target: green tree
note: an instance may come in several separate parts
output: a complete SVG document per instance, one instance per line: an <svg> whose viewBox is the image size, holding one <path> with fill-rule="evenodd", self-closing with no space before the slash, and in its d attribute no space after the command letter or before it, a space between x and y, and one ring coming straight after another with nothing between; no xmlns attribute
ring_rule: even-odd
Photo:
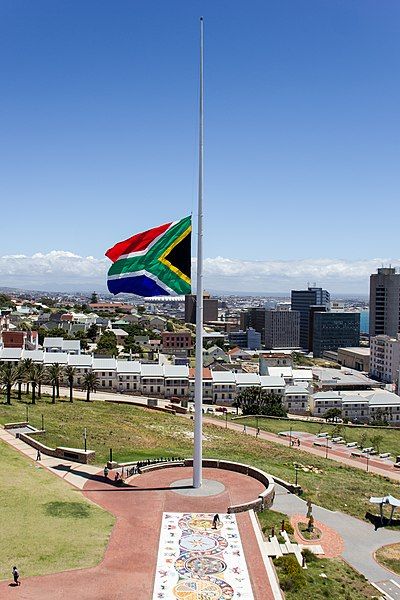
<svg viewBox="0 0 400 600"><path fill-rule="evenodd" d="M28 358L29 359L23 359L20 363L23 379L25 381L26 385L26 394L29 394L30 374L31 375L33 364L33 360Z"/></svg>
<svg viewBox="0 0 400 600"><path fill-rule="evenodd" d="M52 386L52 403L54 404L56 401L56 397L59 398L59 390L60 380L62 379L63 371L63 367L58 363L52 363L48 368L48 377L49 381Z"/></svg>
<svg viewBox="0 0 400 600"><path fill-rule="evenodd" d="M76 374L76 370L73 366L68 365L65 369L64 373L68 383L69 387L69 396L70 402L73 402L73 390L74 378Z"/></svg>
<svg viewBox="0 0 400 600"><path fill-rule="evenodd" d="M0 308L4 308L8 307L9 308L14 306L14 305L10 296L6 294L2 293L0 295Z"/></svg>
<svg viewBox="0 0 400 600"><path fill-rule="evenodd" d="M95 372L91 371L92 372L88 372L84 375L83 382L83 387L86 391L86 401L89 402L90 400L90 394L93 390L94 393L97 389L99 384L99 380Z"/></svg>
<svg viewBox="0 0 400 600"><path fill-rule="evenodd" d="M326 420L331 420L335 421L339 418L341 417L342 413L340 409L338 408L329 408L324 414L325 421Z"/></svg>
<svg viewBox="0 0 400 600"><path fill-rule="evenodd" d="M0 370L0 385L6 392L6 401L9 406L11 403L11 392L12 388L16 381L17 375L17 369L10 361L1 365Z"/></svg>
<svg viewBox="0 0 400 600"><path fill-rule="evenodd" d="M368 439L368 435L366 431L363 431L360 436L359 440L359 444L360 448L362 448L366 447L367 439Z"/></svg>
<svg viewBox="0 0 400 600"><path fill-rule="evenodd" d="M114 356L118 354L117 344L117 340L115 335L111 330L106 330L101 336L97 344L97 352L103 354Z"/></svg>
<svg viewBox="0 0 400 600"><path fill-rule="evenodd" d="M166 331L170 332L174 332L174 326L172 322L172 321L168 320L170 321L167 321L166 327Z"/></svg>
<svg viewBox="0 0 400 600"><path fill-rule="evenodd" d="M29 376L32 388L32 404L36 404L36 390L39 384L39 380L41 376L37 368L40 365L33 364L30 371L30 375ZM38 376L39 373L39 378Z"/></svg>
<svg viewBox="0 0 400 600"><path fill-rule="evenodd" d="M97 337L98 333L98 326L94 323L90 325L86 332L86 337L92 341L94 343Z"/></svg>
<svg viewBox="0 0 400 600"><path fill-rule="evenodd" d="M34 365L35 371L35 377L37 382L38 390L38 397L40 400L41 396L41 390L42 384L46 381L47 377L47 372L46 367L42 364L44 363L39 363Z"/></svg>
<svg viewBox="0 0 400 600"><path fill-rule="evenodd" d="M378 434L375 434L375 435L371 437L371 443L375 450L379 453L380 451L380 447L383 440L384 439L382 435Z"/></svg>
<svg viewBox="0 0 400 600"><path fill-rule="evenodd" d="M276 394L271 393L254 386L241 391L238 395L235 402L236 406L242 409L242 414L256 414L274 416L286 416L286 413L283 407L281 397Z"/></svg>

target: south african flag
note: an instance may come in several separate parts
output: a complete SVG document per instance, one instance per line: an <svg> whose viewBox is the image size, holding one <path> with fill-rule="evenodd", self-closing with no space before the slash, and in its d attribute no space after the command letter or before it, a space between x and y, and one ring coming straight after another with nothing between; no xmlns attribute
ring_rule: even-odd
<svg viewBox="0 0 400 600"><path fill-rule="evenodd" d="M109 291L113 294L123 293L131 293L147 297L156 296L183 295L191 293L191 216L178 221L165 224L137 234L124 241L118 243L107 251L106 255L113 263L109 270L107 283Z"/></svg>

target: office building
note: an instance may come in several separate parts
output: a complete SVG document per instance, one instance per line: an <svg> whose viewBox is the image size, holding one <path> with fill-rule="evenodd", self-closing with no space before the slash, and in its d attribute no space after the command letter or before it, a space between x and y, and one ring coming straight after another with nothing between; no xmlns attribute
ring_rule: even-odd
<svg viewBox="0 0 400 600"><path fill-rule="evenodd" d="M379 268L377 274L370 275L370 301L369 324L369 332L371 336L382 335L386 335L395 338L400 331L400 273L396 273L396 268Z"/></svg>
<svg viewBox="0 0 400 600"><path fill-rule="evenodd" d="M259 350L261 347L261 334L252 328L249 328L245 331L234 331L229 333L228 336L229 344L232 346L237 346L241 348L245 348L251 350Z"/></svg>
<svg viewBox="0 0 400 600"><path fill-rule="evenodd" d="M218 298L211 298L210 295L205 293L203 296L203 321L207 323L207 322L216 321L218 320ZM191 294L185 296L185 322L195 324L196 322L196 295Z"/></svg>
<svg viewBox="0 0 400 600"><path fill-rule="evenodd" d="M266 309L263 307L255 307L246 310L246 311L241 313L240 318L240 329L244 331L249 328L253 328L253 329L261 334L261 340L264 344L265 336L265 317Z"/></svg>
<svg viewBox="0 0 400 600"><path fill-rule="evenodd" d="M299 348L300 340L300 312L293 310L278 310L267 310L265 313L265 345L266 349L283 348Z"/></svg>
<svg viewBox="0 0 400 600"><path fill-rule="evenodd" d="M337 351L339 347L354 347L359 346L360 340L360 314L357 312L313 312L313 332L312 349L314 357L322 357L325 351Z"/></svg>
<svg viewBox="0 0 400 600"><path fill-rule="evenodd" d="M397 383L399 377L400 359L400 333L394 338L384 335L373 336L370 340L370 376L380 381L387 383Z"/></svg>
<svg viewBox="0 0 400 600"><path fill-rule="evenodd" d="M308 287L308 290L292 290L291 295L291 310L300 312L300 345L304 350L311 351L312 347L312 337L310 333L310 307L315 306L324 307L329 310L330 302L330 295L328 291L321 288L313 287Z"/></svg>

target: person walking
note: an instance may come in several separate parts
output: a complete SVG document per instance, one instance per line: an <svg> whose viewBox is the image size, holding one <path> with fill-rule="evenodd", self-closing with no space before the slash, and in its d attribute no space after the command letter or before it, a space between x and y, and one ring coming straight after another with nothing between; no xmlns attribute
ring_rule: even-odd
<svg viewBox="0 0 400 600"><path fill-rule="evenodd" d="M21 584L19 580L20 574L19 576L19 572L16 566L13 566L12 571L14 582L15 585L18 586Z"/></svg>
<svg viewBox="0 0 400 600"><path fill-rule="evenodd" d="M217 526L221 523L220 519L219 514L215 514L213 518L212 525L212 529L217 529Z"/></svg>
<svg viewBox="0 0 400 600"><path fill-rule="evenodd" d="M246 425L244 425L243 428L243 433L246 434Z"/></svg>
<svg viewBox="0 0 400 600"><path fill-rule="evenodd" d="M108 478L109 470L107 466L107 464L104 468L104 476L106 480Z"/></svg>
<svg viewBox="0 0 400 600"><path fill-rule="evenodd" d="M41 453L39 449L37 449L37 452L36 461L41 461Z"/></svg>

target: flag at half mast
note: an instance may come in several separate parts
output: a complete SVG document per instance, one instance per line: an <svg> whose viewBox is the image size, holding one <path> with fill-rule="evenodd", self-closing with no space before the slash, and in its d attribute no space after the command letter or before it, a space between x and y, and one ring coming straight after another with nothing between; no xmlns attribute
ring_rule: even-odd
<svg viewBox="0 0 400 600"><path fill-rule="evenodd" d="M107 282L109 291L113 294L124 293L131 293L147 297L155 296L182 295L191 294L191 215L178 221L168 223L140 233L118 243L107 251L106 255L113 263L109 270Z"/></svg>

